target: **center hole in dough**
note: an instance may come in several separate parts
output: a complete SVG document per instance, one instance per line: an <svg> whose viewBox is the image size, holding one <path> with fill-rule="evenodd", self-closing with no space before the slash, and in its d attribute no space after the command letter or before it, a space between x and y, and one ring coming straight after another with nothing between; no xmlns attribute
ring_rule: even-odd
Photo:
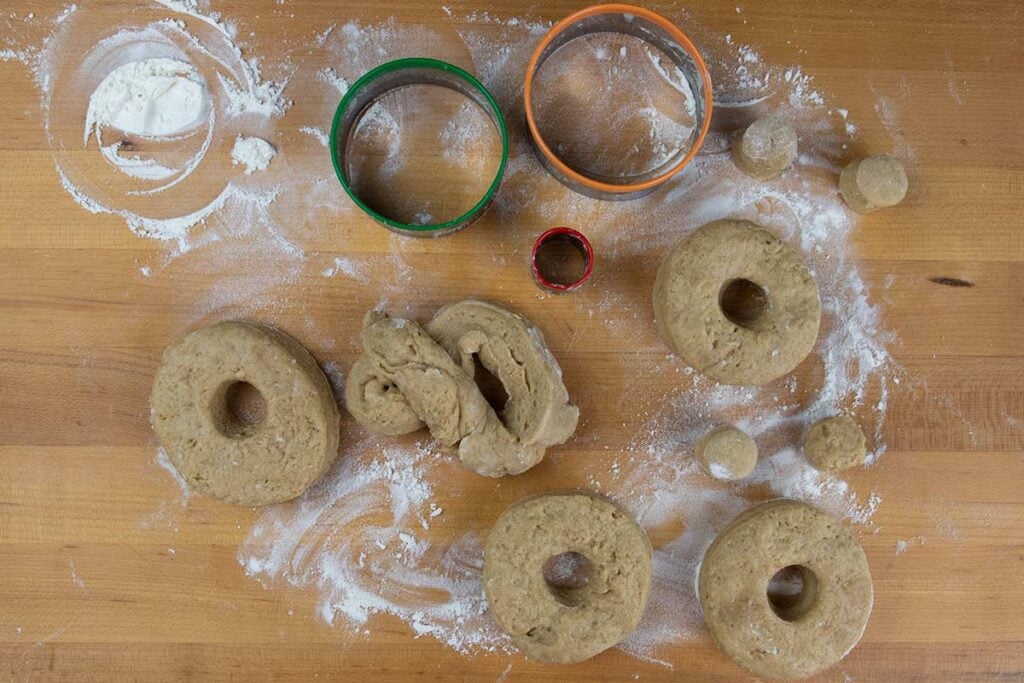
<svg viewBox="0 0 1024 683"><path fill-rule="evenodd" d="M752 281L745 279L735 279L726 284L721 291L719 299L720 308L727 319L731 322L741 327L750 328L756 325L768 311L770 303L766 290Z"/></svg>
<svg viewBox="0 0 1024 683"><path fill-rule="evenodd" d="M474 379L483 396L494 410L498 412L502 411L507 403L509 398L507 391L499 378L492 373L485 367L476 354L473 355L475 369L474 374Z"/></svg>
<svg viewBox="0 0 1024 683"><path fill-rule="evenodd" d="M256 387L246 381L238 381L226 385L221 392L220 406L215 406L215 420L220 431L229 437L238 438L250 435L267 418L267 406L264 397Z"/></svg>
<svg viewBox="0 0 1024 683"><path fill-rule="evenodd" d="M583 554L573 551L568 551L549 557L544 563L542 569L543 575L548 588L557 600L567 606L574 607L581 604L593 574L594 568L590 560Z"/></svg>
<svg viewBox="0 0 1024 683"><path fill-rule="evenodd" d="M548 283L565 286L574 285L585 277L588 264L588 255L584 246L576 237L566 234L556 234L547 238L538 246L535 257L535 262L538 274Z"/></svg>
<svg viewBox="0 0 1024 683"><path fill-rule="evenodd" d="M781 619L788 622L794 622L804 617L812 608L817 600L818 586L818 580L814 573L807 567L800 565L790 565L778 571L770 580L767 587L767 595L769 603L777 616Z"/></svg>

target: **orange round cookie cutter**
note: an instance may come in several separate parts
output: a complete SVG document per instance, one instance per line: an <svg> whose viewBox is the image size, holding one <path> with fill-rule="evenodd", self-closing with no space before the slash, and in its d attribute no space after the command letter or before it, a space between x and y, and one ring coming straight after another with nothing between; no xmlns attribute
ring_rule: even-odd
<svg viewBox="0 0 1024 683"><path fill-rule="evenodd" d="M570 15L559 22L544 36L532 55L527 68L524 86L524 103L527 123L535 148L542 163L558 180L575 191L594 198L608 200L624 200L637 198L652 192L684 169L698 152L710 127L713 105L712 85L706 64L692 41L669 20L650 10L625 4L609 4L589 7ZM534 79L545 60L567 43L584 35L602 32L620 33L637 37L650 43L665 53L681 70L693 91L696 113L700 126L688 149L680 149L674 157L656 169L637 175L611 178L572 168L556 155L543 138L538 127L532 101Z"/></svg>

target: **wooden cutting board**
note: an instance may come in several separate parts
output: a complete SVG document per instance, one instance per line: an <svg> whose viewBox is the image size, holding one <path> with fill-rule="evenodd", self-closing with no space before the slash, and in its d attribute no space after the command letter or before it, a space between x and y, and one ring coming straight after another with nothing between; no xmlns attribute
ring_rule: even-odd
<svg viewBox="0 0 1024 683"><path fill-rule="evenodd" d="M315 615L316 592L265 588L245 575L235 556L259 513L195 497L182 509L177 485L154 463L155 445L147 421L150 380L166 341L192 325L234 314L236 302L198 312L191 302L217 289L216 272L140 274L142 264L158 261L163 245L133 236L119 217L86 213L61 187L40 120L39 94L28 71L16 61L0 62L0 321L0 673L6 680L113 679L574 680L747 680L704 635L657 652L672 670L613 650L578 666L546 667L509 654L462 656L394 619L373 618L368 636L328 626ZM862 644L822 680L1024 680L1024 164L1021 104L1024 100L1024 6L1016 2L840 1L817 3L783 0L771 3L687 2L689 20L759 47L766 62L798 64L858 125L857 143L865 150L890 148L894 135L875 109L882 96L899 110L898 135L912 152L910 193L904 205L861 221L854 238L861 269L895 337L891 350L908 380L894 390L884 428L889 450L877 466L851 475L854 488L884 492L872 533L861 534L877 587L874 612ZM526 273L522 247L542 226L500 226L523 239L503 241L495 254L495 216L452 238L403 244L409 267L440 273L441 287L409 294L424 313L462 296L494 297L526 312L543 328L586 412L583 428L605 434L604 444L566 445L557 463L624 452L641 419L627 412L614 358L627 353L662 358L666 351L650 333L643 342L588 331L587 312L566 299L540 300ZM332 21L387 19L450 28L453 20L434 2L215 1L270 60L278 42L305 40ZM292 284L284 301L256 305L256 315L298 335L322 362L347 368L357 355L353 340L361 314L376 301L344 279L326 281L312 268ZM457 475L458 496L444 502L450 534L488 529L505 505L523 492L576 485L571 468L548 462L494 493L493 482ZM386 254L394 243L378 226L349 211L351 243L324 241L312 255L326 261L344 253ZM585 2L486 2L491 14L557 19ZM13 0L0 10L0 40L13 34L7 15L53 14L51 3ZM144 2L79 3L128 14ZM635 291L649 291L654 269L640 268ZM451 8L464 15L477 8L459 2ZM650 391L670 391L672 377Z"/></svg>

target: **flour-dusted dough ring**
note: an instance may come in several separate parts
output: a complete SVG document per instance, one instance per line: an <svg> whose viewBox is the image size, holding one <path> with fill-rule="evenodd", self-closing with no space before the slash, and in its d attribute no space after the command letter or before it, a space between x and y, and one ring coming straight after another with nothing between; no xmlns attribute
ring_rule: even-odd
<svg viewBox="0 0 1024 683"><path fill-rule="evenodd" d="M762 385L789 373L810 353L816 342L820 325L821 308L818 287L797 251L763 228L749 221L721 220L703 226L675 247L666 257L659 268L654 289L654 305L659 330L675 353L695 369L722 383L742 385ZM727 317L722 304L722 295L738 284L760 289L766 299L763 312L749 320L735 322Z"/></svg>
<svg viewBox="0 0 1024 683"><path fill-rule="evenodd" d="M798 140L796 132L786 120L776 116L765 116L752 123L736 140L733 148L735 161L740 170L757 179L767 180L777 177L792 165L798 154Z"/></svg>
<svg viewBox="0 0 1024 683"><path fill-rule="evenodd" d="M293 499L326 472L338 453L339 413L330 385L315 360L299 343L275 329L251 322L226 321L193 331L176 340L166 350L154 381L151 397L151 418L155 433L171 461L193 491L239 505L259 506ZM246 424L231 415L227 404L228 390L240 383L248 383L259 391L266 405L266 417L257 424Z"/></svg>
<svg viewBox="0 0 1024 683"><path fill-rule="evenodd" d="M588 659L619 643L638 625L650 592L652 576L652 549L646 534L628 513L603 496L580 492L560 492L537 495L520 500L503 513L491 531L485 549L483 582L490 609L501 628L508 633L515 645L530 659L551 663L571 663ZM588 584L573 588L551 588L544 575L545 562L568 553L582 554L592 567Z"/></svg>
<svg viewBox="0 0 1024 683"><path fill-rule="evenodd" d="M865 629L873 603L872 581L865 553L842 523L806 504L789 500L774 500L756 506L738 516L715 540L705 553L699 575L699 597L709 631L718 645L731 659L757 676L792 680L813 676L836 664L858 643ZM768 583L780 569L800 566L805 590L790 604L773 607L768 597Z"/></svg>

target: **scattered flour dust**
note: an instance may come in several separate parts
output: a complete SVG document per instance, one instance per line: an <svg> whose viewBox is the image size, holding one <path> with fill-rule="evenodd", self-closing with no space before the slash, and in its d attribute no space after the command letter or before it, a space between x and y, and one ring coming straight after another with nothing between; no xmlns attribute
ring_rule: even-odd
<svg viewBox="0 0 1024 683"><path fill-rule="evenodd" d="M231 152L233 164L245 166L245 174L250 175L257 171L266 170L277 153L276 148L268 142L260 138L239 135L236 140Z"/></svg>
<svg viewBox="0 0 1024 683"><path fill-rule="evenodd" d="M794 448L807 424L839 410L853 413L872 437L872 461L884 453L883 424L895 368L887 350L891 342L849 246L856 220L837 197L834 172L857 128L799 68L768 65L755 48L714 33L700 22L689 22L712 67L716 108L742 122L764 107L788 117L800 133L801 155L796 167L771 183L757 183L738 172L728 157L729 134L712 133L698 158L667 189L630 203L600 203L558 187L536 161L520 127L515 127L505 181L492 207L493 219L508 225L585 225L607 257L593 287L564 302L593 323L593 335L616 336L646 350L664 349L652 331L648 289L633 286L652 275L661 254L696 227L722 217L748 218L766 225L803 252L822 290L823 330L809 370L760 388L721 387L695 374L674 357L648 353L615 359L635 432L627 444L608 446L610 426L590 425L575 437L580 447L616 448L616 461L561 462L581 471L584 481L626 505L655 539L653 596L640 627L621 647L631 654L657 662L663 646L703 637L700 608L693 588L702 554L720 528L755 501L782 495L808 501L870 531L881 497L876 491L856 491L844 480L812 469ZM237 139L268 135L290 102L282 96L287 83L264 80L255 59L242 57L235 24L189 0L161 0L161 16L95 39L97 60L68 66L65 48L91 8L66 11L40 46L3 44L0 57L25 62L36 76L59 179L86 210L121 215L133 231L174 245L162 264L142 272L156 276L166 267L219 278L205 297L192 303L196 315L274 303L273 291L302 274L306 258L299 224L323 225L285 202L311 198L300 210L344 212L330 168L293 166L284 174L274 165L252 178L228 162ZM317 591L320 617L335 626L366 634L376 613L403 619L417 637L427 635L463 653L506 650L510 645L488 616L480 585L484 529L440 542L430 528L447 520L434 488L457 463L421 447L382 447L369 440L347 445L332 472L297 501L269 508L260 517L237 555L246 572L270 587L285 584ZM295 129L325 143L324 124L349 82L391 58L427 54L462 64L466 59L506 112L521 112L521 73L548 23L445 8L447 31L390 20L376 25L354 21L320 33L310 57L315 64L334 63L332 69L296 68L318 106L311 115L295 110ZM394 237L384 260L350 253L320 264L314 272L375 300L395 297L412 283L426 290L443 285L431 272L413 272L402 239ZM753 475L740 483L719 482L704 474L688 454L704 429L728 421L755 437L763 457ZM174 215L150 215L145 200L192 191L185 179L202 172L228 179L219 193ZM119 127L159 134L161 144L181 144L179 163L104 139L101 131ZM83 132L126 185L117 196L108 193L73 161L82 155ZM657 140L683 136L685 132L651 111L641 123ZM158 96L129 77L135 72L161 75L176 92ZM171 101L188 102L179 119L133 107L137 91L158 110ZM522 234L496 231L497 249L513 253ZM678 377L666 396L651 397L651 378ZM622 48L593 53L598 66L618 63ZM176 478L186 507L188 490L162 451L156 461ZM653 74L679 85L673 73L652 59ZM452 129L450 154L473 133ZM345 384L339 367L327 366L336 392ZM879 116L895 127L890 105L879 98ZM240 264L254 262L275 270L255 274ZM591 397L576 389L574 396L586 413ZM74 90L69 68L89 88ZM210 104L197 105L202 84ZM372 119L365 124L386 127L390 121ZM102 91L100 84L124 68ZM393 307L410 306L405 295ZM109 59L125 51L132 59ZM344 246L347 232L333 236ZM71 112L75 119L50 120Z"/></svg>
<svg viewBox="0 0 1024 683"><path fill-rule="evenodd" d="M482 537L471 534L446 547L435 547L421 535L443 511L433 499L432 481L446 467L458 467L446 456L436 455L418 444L406 449L377 446L371 439L345 448L334 471L294 503L275 506L262 515L239 550L239 560L247 573L271 586L281 580L295 587L316 587L319 591L318 611L324 621L363 631L371 615L394 614L409 623L416 636L430 635L461 652L508 650L508 641L488 615L481 585Z"/></svg>

